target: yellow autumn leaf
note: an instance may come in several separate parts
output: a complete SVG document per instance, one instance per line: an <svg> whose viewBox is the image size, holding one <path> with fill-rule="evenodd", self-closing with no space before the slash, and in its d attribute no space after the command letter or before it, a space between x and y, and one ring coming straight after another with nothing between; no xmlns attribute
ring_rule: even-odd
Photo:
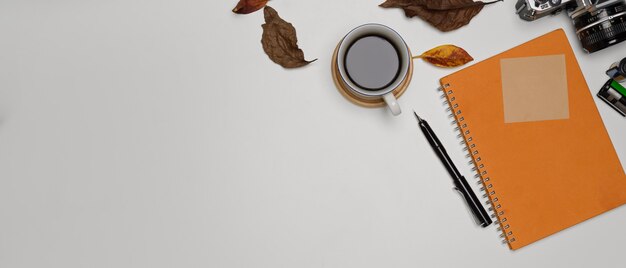
<svg viewBox="0 0 626 268"><path fill-rule="evenodd" d="M436 47L423 53L422 55L413 57L414 58L420 58L436 66L441 67L455 67L463 65L473 60L473 58L463 49L457 46L448 44Z"/></svg>

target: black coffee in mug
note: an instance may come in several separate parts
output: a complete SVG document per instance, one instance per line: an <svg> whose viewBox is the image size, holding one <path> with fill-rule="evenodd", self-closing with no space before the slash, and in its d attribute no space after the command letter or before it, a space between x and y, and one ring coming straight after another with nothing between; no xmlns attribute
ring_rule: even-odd
<svg viewBox="0 0 626 268"><path fill-rule="evenodd" d="M358 39L351 44L347 50L344 60L345 69L349 79L358 86L366 90L375 91L383 89L387 87L397 79L401 69L401 60L399 52L393 44L387 39L381 36L375 35L368 35Z"/></svg>
<svg viewBox="0 0 626 268"><path fill-rule="evenodd" d="M368 107L375 107L386 104L390 111L395 116L402 114L397 99L406 89L411 79L413 67L410 50L400 35L392 29L382 24L371 23L359 26L350 31L339 43L333 57L333 77L341 92L350 100L360 105Z"/></svg>

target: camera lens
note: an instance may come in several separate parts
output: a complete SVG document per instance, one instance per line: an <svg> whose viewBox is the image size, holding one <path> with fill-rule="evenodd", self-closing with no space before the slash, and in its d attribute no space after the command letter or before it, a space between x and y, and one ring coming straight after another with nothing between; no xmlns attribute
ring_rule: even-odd
<svg viewBox="0 0 626 268"><path fill-rule="evenodd" d="M597 10L592 12L581 8L570 15L576 28L578 37L581 42L583 47L588 53L592 53L608 47L626 40L626 2L622 0L614 0L610 1L604 1L605 5L597 5Z"/></svg>
<svg viewBox="0 0 626 268"><path fill-rule="evenodd" d="M626 58L625 58L623 59L622 59L619 65L619 68L618 69L621 74L625 76L626 76Z"/></svg>

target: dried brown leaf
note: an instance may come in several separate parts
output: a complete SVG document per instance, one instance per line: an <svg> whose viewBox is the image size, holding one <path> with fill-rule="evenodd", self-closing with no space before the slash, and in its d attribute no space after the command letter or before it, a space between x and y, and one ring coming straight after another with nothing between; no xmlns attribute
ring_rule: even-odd
<svg viewBox="0 0 626 268"><path fill-rule="evenodd" d="M268 0L240 0L236 6L232 11L235 13L240 14L248 14L256 11L262 8L267 4Z"/></svg>
<svg viewBox="0 0 626 268"><path fill-rule="evenodd" d="M407 17L412 17L417 16L426 21L430 24L443 32L452 31L468 24L482 9L485 5L495 3L503 0L498 0L486 3L472 0L387 0L379 6L386 8L402 8Z"/></svg>
<svg viewBox="0 0 626 268"><path fill-rule="evenodd" d="M413 58L421 58L426 61L436 66L441 67L455 67L463 65L473 60L473 58L463 49L459 47L452 45L442 45L427 51L420 56L416 56Z"/></svg>
<svg viewBox="0 0 626 268"><path fill-rule="evenodd" d="M265 53L269 56L271 60L285 68L296 68L304 66L314 61L305 61L303 51L298 47L297 40L296 31L292 24L287 22L280 18L277 12L268 5L264 9L265 22L267 22L261 26L263 27L262 43Z"/></svg>

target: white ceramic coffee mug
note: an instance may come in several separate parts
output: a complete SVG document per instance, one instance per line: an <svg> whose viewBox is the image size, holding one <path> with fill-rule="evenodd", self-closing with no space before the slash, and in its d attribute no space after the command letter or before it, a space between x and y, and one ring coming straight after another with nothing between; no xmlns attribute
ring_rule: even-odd
<svg viewBox="0 0 626 268"><path fill-rule="evenodd" d="M371 23L373 24L365 24L358 27L349 32L342 40L339 45L336 59L341 83L352 93L363 99L383 99L394 116L398 115L402 112L393 91L397 89L407 80L412 62L410 51L402 37L394 30L384 25ZM377 36L386 39L396 50L399 62L398 73L392 81L382 88L374 90L363 88L351 80L348 73L345 59L350 47L358 40L368 36Z"/></svg>

